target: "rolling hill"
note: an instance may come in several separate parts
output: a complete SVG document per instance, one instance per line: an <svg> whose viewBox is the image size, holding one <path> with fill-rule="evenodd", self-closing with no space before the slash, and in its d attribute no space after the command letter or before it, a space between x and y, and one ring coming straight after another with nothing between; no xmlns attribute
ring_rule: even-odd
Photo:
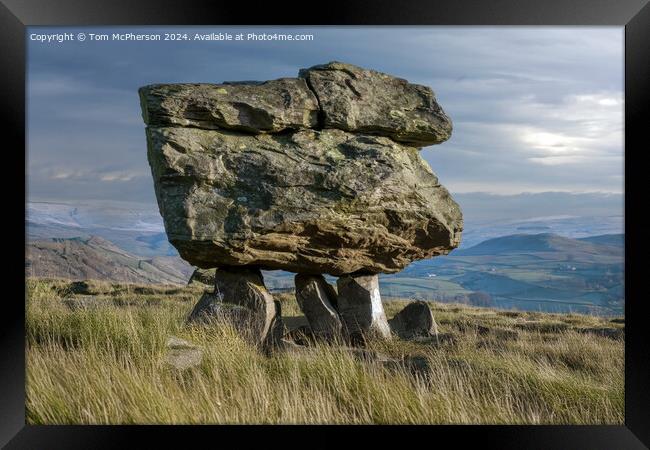
<svg viewBox="0 0 650 450"><path fill-rule="evenodd" d="M622 243L625 235L614 234L575 239L548 233L534 234L515 234L487 240L467 249L456 249L446 256L414 263L398 274L384 276L380 279L383 292L392 296L417 296L432 300L449 301L466 298L473 293L480 292L490 295L492 306L551 312L583 312L603 314L621 314L624 306L624 260Z"/></svg>
<svg viewBox="0 0 650 450"><path fill-rule="evenodd" d="M27 276L64 278L76 280L93 279L140 283L185 284L194 268L177 256L158 256L147 258L136 256L125 251L111 242L96 236L90 237L56 238L29 242L26 251L25 268Z"/></svg>
<svg viewBox="0 0 650 450"><path fill-rule="evenodd" d="M501 255L507 254L551 252L556 253L569 253L579 255L620 255L622 235L605 235L576 239L569 238L550 233L541 233L539 234L516 234L490 239L468 249L458 249L452 253L456 256Z"/></svg>
<svg viewBox="0 0 650 450"><path fill-rule="evenodd" d="M58 238L68 239L78 237L86 239L94 236L103 238L132 254L148 258L159 256L178 256L176 249L168 242L160 215L158 210L148 205L134 204L127 202L97 202L71 204L51 202L29 202L26 211L26 232L30 241Z"/></svg>
<svg viewBox="0 0 650 450"><path fill-rule="evenodd" d="M624 234L607 234L603 235L593 236L581 238L579 240L593 243L598 244L619 247L623 248L624 246L625 237Z"/></svg>

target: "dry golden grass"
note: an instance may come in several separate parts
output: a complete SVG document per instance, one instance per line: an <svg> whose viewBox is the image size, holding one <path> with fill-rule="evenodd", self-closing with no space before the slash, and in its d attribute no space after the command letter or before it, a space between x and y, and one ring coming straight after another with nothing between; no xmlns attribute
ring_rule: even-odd
<svg viewBox="0 0 650 450"><path fill-rule="evenodd" d="M121 424L144 423L189 424L212 423L470 423L493 424L516 423L539 424L623 424L624 401L624 340L581 332L590 328L621 328L623 324L600 317L499 311L447 304L431 304L440 332L451 338L438 345L404 341L370 342L372 349L391 356L420 355L427 358L432 368L428 377L415 377L406 370L388 370L377 364L359 361L341 347L317 345L304 354L278 353L267 357L243 341L229 328L186 326L183 321L202 292L197 288L143 287L93 283L91 290L98 298L96 308L71 310L62 299L76 295L68 282L28 280L27 325L27 421L32 424ZM202 365L181 372L165 364L166 340L175 335L204 348ZM294 299L284 293L280 297L285 317L300 314ZM403 301L385 301L389 318L405 305Z"/></svg>

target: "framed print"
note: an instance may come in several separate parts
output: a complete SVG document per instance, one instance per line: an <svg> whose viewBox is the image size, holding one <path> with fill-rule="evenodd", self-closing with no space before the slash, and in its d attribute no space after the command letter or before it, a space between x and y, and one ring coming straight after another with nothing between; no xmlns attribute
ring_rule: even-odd
<svg viewBox="0 0 650 450"><path fill-rule="evenodd" d="M277 5L210 5L199 3L4 2L0 8L3 118L7 152L6 199L25 213L24 240L9 239L26 258L23 274L11 263L9 280L17 295L6 296L3 332L1 442L9 448L115 448L134 439L248 438L251 430L291 439L303 429L310 440L320 433L404 432L422 439L480 439L495 448L645 448L650 444L647 384L650 377L642 277L644 239L642 155L639 141L647 123L650 9L646 2L484 2L330 3L309 11ZM24 167L24 196L14 180Z"/></svg>

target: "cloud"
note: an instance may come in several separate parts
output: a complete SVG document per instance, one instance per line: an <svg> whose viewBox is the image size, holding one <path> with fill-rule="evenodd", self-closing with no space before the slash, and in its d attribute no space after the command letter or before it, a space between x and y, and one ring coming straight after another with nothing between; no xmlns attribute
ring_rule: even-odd
<svg viewBox="0 0 650 450"><path fill-rule="evenodd" d="M298 69L331 60L342 60L389 73L432 87L441 105L453 120L454 131L450 141L424 149L421 153L452 193L483 191L504 194L553 191L584 192L623 192L623 28L604 27L296 27L293 31L314 33L314 42L170 43L118 43L84 44L73 42L50 46L29 42L28 81L28 178L30 195L66 198L126 198L155 202L137 91L138 86L160 82L220 82L225 80L268 79L297 75ZM221 32L284 31L287 27L218 27ZM199 27L185 30L192 33L214 31L214 28ZM148 27L147 32L164 31Z"/></svg>
<svg viewBox="0 0 650 450"><path fill-rule="evenodd" d="M139 176L144 175L139 173L130 171L122 171L120 172L109 172L101 175L100 180L107 182L121 182L130 181Z"/></svg>
<svg viewBox="0 0 650 450"><path fill-rule="evenodd" d="M561 192L529 192L513 195L488 194L484 192L471 192L455 194L455 198L461 207L465 222L474 224L490 221L502 222L512 220L537 220L541 218L560 217L618 217L623 229L622 218L624 211L624 198L622 194L598 192L582 193Z"/></svg>

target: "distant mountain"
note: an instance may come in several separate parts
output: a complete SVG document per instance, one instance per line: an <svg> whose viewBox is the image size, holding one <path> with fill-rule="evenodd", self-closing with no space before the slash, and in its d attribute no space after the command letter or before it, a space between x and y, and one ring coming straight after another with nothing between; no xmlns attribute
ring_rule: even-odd
<svg viewBox="0 0 650 450"><path fill-rule="evenodd" d="M570 238L578 239L591 236L622 233L624 229L624 222L623 215L601 216L549 216L525 219L494 220L486 221L474 219L463 210L465 218L465 228L463 232L460 248L466 249L489 239L505 236L525 233L529 234L540 233L550 233Z"/></svg>
<svg viewBox="0 0 650 450"><path fill-rule="evenodd" d="M28 241L56 238L65 238L99 236L135 255L146 257L179 255L176 250L168 241L164 229L161 216L156 208L150 205L136 204L125 202L98 202L73 204L50 202L29 202L26 211L26 228Z"/></svg>
<svg viewBox="0 0 650 450"><path fill-rule="evenodd" d="M452 253L456 256L469 256L548 252L557 252L594 255L620 253L620 248L612 248L609 244L612 240L611 235L599 236L592 238L573 239L550 233L541 233L539 234L516 234L490 239L467 249L458 249Z"/></svg>
<svg viewBox="0 0 650 450"><path fill-rule="evenodd" d="M624 305L624 259L622 242L624 235L605 235L576 239L549 233L535 234L513 234L490 239L466 249L456 249L446 256L415 262L400 273L380 276L382 295L401 297L411 296L446 301L466 298L477 291L490 295L494 306L551 312L583 312L601 314L622 313Z"/></svg>
<svg viewBox="0 0 650 450"><path fill-rule="evenodd" d="M159 256L147 259L128 253L111 242L96 236L90 237L59 238L32 241L28 243L26 251L25 269L28 276L65 278L77 280L93 279L143 283L186 284L194 268L177 256Z"/></svg>
<svg viewBox="0 0 650 450"><path fill-rule="evenodd" d="M579 240L598 244L612 246L620 247L624 247L624 240L625 242L624 234L606 234L604 235L592 236L578 239Z"/></svg>

